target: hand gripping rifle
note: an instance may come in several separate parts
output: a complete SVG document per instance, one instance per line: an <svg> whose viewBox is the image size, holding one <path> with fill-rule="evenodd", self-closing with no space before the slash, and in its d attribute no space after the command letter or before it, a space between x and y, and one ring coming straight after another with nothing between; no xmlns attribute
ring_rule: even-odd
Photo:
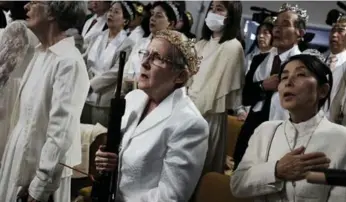
<svg viewBox="0 0 346 202"><path fill-rule="evenodd" d="M122 117L124 113L126 103L124 98L121 94L122 88L122 82L126 56L126 52L122 51L121 50L120 55L119 67L115 97L111 101L111 107L109 117L108 129L107 134L107 141L105 151L118 154L119 146L120 146L122 137L121 132L121 123ZM91 194L92 202L115 202L117 182L117 175L118 169L111 172L103 172L98 174L100 174L93 184Z"/></svg>

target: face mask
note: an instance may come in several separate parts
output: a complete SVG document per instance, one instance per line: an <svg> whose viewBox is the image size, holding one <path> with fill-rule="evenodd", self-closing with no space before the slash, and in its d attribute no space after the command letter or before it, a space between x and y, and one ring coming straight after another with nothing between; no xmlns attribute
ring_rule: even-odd
<svg viewBox="0 0 346 202"><path fill-rule="evenodd" d="M215 31L213 32L218 32L222 30L223 29L225 17L211 12L208 12L208 14L205 20L206 24L210 30Z"/></svg>

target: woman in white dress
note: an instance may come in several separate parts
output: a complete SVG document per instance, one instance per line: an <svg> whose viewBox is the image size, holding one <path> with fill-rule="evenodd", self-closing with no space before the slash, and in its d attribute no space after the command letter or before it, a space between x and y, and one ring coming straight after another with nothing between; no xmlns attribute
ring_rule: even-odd
<svg viewBox="0 0 346 202"><path fill-rule="evenodd" d="M108 28L92 42L86 52L85 58L89 75L91 88L86 102L81 121L88 124L95 124L99 123L104 126L108 126L108 117L110 106L110 100L114 97L114 93L117 81L117 74L119 67L119 56L121 51L125 51L129 55L134 44L128 37L125 30L134 16L134 11L130 1L114 1L111 5L111 7L107 15L107 22Z"/></svg>
<svg viewBox="0 0 346 202"><path fill-rule="evenodd" d="M102 147L96 154L96 167L99 171L112 170L119 164L117 188L117 201L132 202L138 201L157 202L184 202L189 200L201 175L207 150L209 126L186 93L185 85L191 75L195 74L198 70L198 59L193 44L186 39L180 32L164 30L157 32L147 49L141 50L142 60L141 74L138 80L138 89L126 94L126 106L125 113L122 119L122 131L123 137L118 158L116 154L102 152Z"/></svg>
<svg viewBox="0 0 346 202"><path fill-rule="evenodd" d="M244 73L244 55L243 48L240 41L236 38L240 32L240 25L242 10L242 4L238 1L213 1L210 5L210 9L205 20L205 24L203 28L202 35L203 39L196 44L197 53L202 58L200 71L192 78L192 83L188 89L188 93L204 117L208 121L210 129L209 149L205 165L205 172L211 171L223 172L226 158L227 132L227 120L228 110L233 110L237 116L241 116L245 115L241 102L242 88L245 76Z"/></svg>
<svg viewBox="0 0 346 202"><path fill-rule="evenodd" d="M0 60L1 67L0 74L2 78L0 78L1 93L0 100L0 137L3 141L0 142L0 161L1 159L6 142L8 134L10 119L12 111L20 86L20 82L28 64L33 56L34 48L38 43L38 39L26 26L25 20L26 16L26 12L24 9L24 5L28 2L22 1L15 1L13 2L2 2L1 7L6 7L9 11L9 17L12 23L9 23L5 29L0 29L0 35L1 39L0 46L1 62Z"/></svg>
<svg viewBox="0 0 346 202"><path fill-rule="evenodd" d="M0 53L0 104L0 139L2 140L0 143L0 160L1 160L9 131L12 110L14 106L20 86L21 79L34 53L34 48L38 43L38 39L26 26L25 21L17 20L8 25L4 30L1 30Z"/></svg>
<svg viewBox="0 0 346 202"><path fill-rule="evenodd" d="M129 85L136 86L136 76L139 76L141 65L141 61L138 52L139 50L147 48L155 33L155 32L160 31L166 29L174 29L176 23L179 18L179 13L177 9L176 5L173 4L166 1L156 1L153 5L151 11L150 23L149 24L150 34L148 37L144 38L137 43L134 47L125 66L124 73L124 79Z"/></svg>
<svg viewBox="0 0 346 202"><path fill-rule="evenodd" d="M328 121L321 109L329 98L333 82L332 73L328 66L319 59L320 53L309 51L311 52L293 56L284 64L279 76L280 82L278 88L282 107L290 112L290 119L283 121L266 121L257 128L249 141L249 145L243 158L231 179L231 190L236 197L254 197L255 201L280 202L284 201L301 202L339 202L345 200L346 188L323 185L310 184L305 181L305 177L310 170L323 168L346 169L346 128Z"/></svg>
<svg viewBox="0 0 346 202"><path fill-rule="evenodd" d="M65 169L58 163L62 163L74 166L80 164L81 156L80 117L89 87L89 82L85 64L81 55L75 47L73 37L67 39L64 31L76 25L85 15L83 2L61 1L32 1L25 6L27 13L27 26L38 38L41 44L35 48L34 55L23 76L18 94L11 117L10 132L3 156L0 171L0 201L13 202L19 197L28 198L27 201L40 201L45 202L54 197L54 201L70 202L71 176L73 172L69 169Z"/></svg>

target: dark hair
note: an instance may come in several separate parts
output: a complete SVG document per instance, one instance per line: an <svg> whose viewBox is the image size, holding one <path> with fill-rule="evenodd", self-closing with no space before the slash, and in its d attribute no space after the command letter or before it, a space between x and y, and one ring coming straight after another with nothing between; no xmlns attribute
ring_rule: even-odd
<svg viewBox="0 0 346 202"><path fill-rule="evenodd" d="M303 63L306 67L315 77L319 85L321 85L328 84L330 88L328 93L326 97L320 100L318 104L318 109L320 109L325 103L328 99L328 108L330 105L330 96L333 85L333 78L332 73L329 67L323 62L318 58L316 56L305 54L299 54L289 58L281 67L281 69L279 75L280 81L281 79L281 75L286 65L290 62L296 60L298 60Z"/></svg>
<svg viewBox="0 0 346 202"><path fill-rule="evenodd" d="M134 9L134 12L136 16L143 16L145 13L144 6L141 2L137 1L131 1L129 2L133 5ZM143 7L143 11L141 12L138 11L136 7L138 7L141 6Z"/></svg>
<svg viewBox="0 0 346 202"><path fill-rule="evenodd" d="M141 24L141 28L142 28L144 32L143 37L148 37L150 34L150 28L149 28L151 13L152 5L150 4L146 4L148 5L144 6L144 14Z"/></svg>
<svg viewBox="0 0 346 202"><path fill-rule="evenodd" d="M174 22L174 26L176 24L178 19L177 18L173 9L169 3L167 2L161 1L157 1L153 4L152 9L153 9L158 6L160 6L165 12L169 21L171 22L172 21ZM176 5L171 4L174 6Z"/></svg>
<svg viewBox="0 0 346 202"><path fill-rule="evenodd" d="M116 1L118 2L114 2L112 5L113 7L113 4L118 3L122 6L121 7L123 14L123 18L128 22L124 27L124 29L127 29L130 22L135 16L134 17L135 13L135 9L133 5L130 1ZM133 14L133 16L131 16L131 15L127 9L124 4L126 4L131 10Z"/></svg>
<svg viewBox="0 0 346 202"><path fill-rule="evenodd" d="M256 37L250 48L247 53L248 54L252 52L255 48L256 47L258 47L258 42L257 37L261 28L264 27L269 30L271 35L272 35L273 25L274 24L269 23L265 22L267 23L263 23L258 26L256 32ZM270 44L272 44L273 38L271 38Z"/></svg>
<svg viewBox="0 0 346 202"><path fill-rule="evenodd" d="M241 29L242 7L242 5L240 1L222 1L222 2L227 9L228 12L227 15L224 26L222 36L219 41L220 44L226 41L231 40L235 38L239 41L240 41L244 49L245 43L244 38ZM206 40L210 40L210 36L211 37L213 32L209 29L205 22L202 31L202 39ZM211 8L212 2L211 2L209 6L209 10Z"/></svg>
<svg viewBox="0 0 346 202"><path fill-rule="evenodd" d="M183 25L181 29L179 30L178 31L184 34L186 37L191 38L196 38L196 36L192 33L190 32L192 24L190 24L190 22L186 13L183 13L182 17Z"/></svg>

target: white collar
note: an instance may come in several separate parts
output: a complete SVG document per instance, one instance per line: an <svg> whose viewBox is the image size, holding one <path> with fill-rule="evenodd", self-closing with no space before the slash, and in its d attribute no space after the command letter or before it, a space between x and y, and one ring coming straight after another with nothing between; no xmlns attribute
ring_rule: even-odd
<svg viewBox="0 0 346 202"><path fill-rule="evenodd" d="M346 63L346 49L341 52L337 54L330 53L329 57L328 58L332 57L330 56L335 56L337 59L337 66L338 66L344 63L345 61Z"/></svg>
<svg viewBox="0 0 346 202"><path fill-rule="evenodd" d="M105 20L106 19L107 11L106 13L100 16L97 16L97 14L94 14L92 18L93 20L96 19L97 21L98 22L102 20Z"/></svg>
<svg viewBox="0 0 346 202"><path fill-rule="evenodd" d="M291 56L293 52L298 52L299 50L298 45L294 45L292 48L280 54L279 55L281 62L283 62L287 60ZM278 51L277 48L272 48L271 51L274 55L274 56L278 55Z"/></svg>
<svg viewBox="0 0 346 202"><path fill-rule="evenodd" d="M75 46L75 42L74 37L66 37L55 44L51 46L46 50L48 50L54 53L59 56L66 55L66 48L70 48L71 46ZM42 50L42 44L40 43L34 48L37 50L43 51Z"/></svg>
<svg viewBox="0 0 346 202"><path fill-rule="evenodd" d="M324 117L324 113L323 110L320 110L317 114L308 120L303 122L298 123L294 123L289 120L287 120L286 129L295 131L300 135L300 134L303 135L309 134L308 131L310 131L314 130Z"/></svg>

